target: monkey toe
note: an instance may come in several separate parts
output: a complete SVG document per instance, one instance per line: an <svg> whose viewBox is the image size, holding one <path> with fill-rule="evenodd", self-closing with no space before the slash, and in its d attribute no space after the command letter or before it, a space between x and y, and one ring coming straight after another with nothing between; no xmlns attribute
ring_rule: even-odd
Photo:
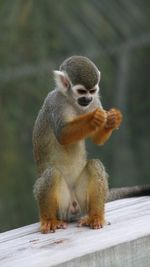
<svg viewBox="0 0 150 267"><path fill-rule="evenodd" d="M49 221L45 222L44 221L41 225L40 229L41 233L46 234L50 231L51 226Z"/></svg>
<svg viewBox="0 0 150 267"><path fill-rule="evenodd" d="M95 220L90 223L90 228L93 229L98 229L103 228L103 224L102 224L97 220Z"/></svg>
<svg viewBox="0 0 150 267"><path fill-rule="evenodd" d="M79 227L85 226L89 226L89 217L87 216L83 216L85 217L82 217L79 221L77 225Z"/></svg>
<svg viewBox="0 0 150 267"><path fill-rule="evenodd" d="M105 224L105 220L98 215L93 215L95 216L91 216L89 219L90 224L89 225L91 229L99 229L103 228L103 227Z"/></svg>
<svg viewBox="0 0 150 267"><path fill-rule="evenodd" d="M82 217L78 223L77 225L78 227L87 226L91 228L92 229L99 229L103 228L104 224L105 226L105 221L100 218L100 216L94 216L88 217L90 216L84 216L86 217Z"/></svg>
<svg viewBox="0 0 150 267"><path fill-rule="evenodd" d="M58 229L66 229L67 227L67 223L66 223L62 221L58 221L57 228Z"/></svg>

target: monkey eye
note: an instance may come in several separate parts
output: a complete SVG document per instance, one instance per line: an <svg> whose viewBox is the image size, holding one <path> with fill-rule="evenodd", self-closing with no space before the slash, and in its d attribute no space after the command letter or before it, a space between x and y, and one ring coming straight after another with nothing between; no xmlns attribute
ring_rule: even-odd
<svg viewBox="0 0 150 267"><path fill-rule="evenodd" d="M82 95L86 94L88 92L86 90L82 89L78 89L77 92Z"/></svg>
<svg viewBox="0 0 150 267"><path fill-rule="evenodd" d="M91 92L89 93L94 94L96 91L96 89L93 89L89 91Z"/></svg>

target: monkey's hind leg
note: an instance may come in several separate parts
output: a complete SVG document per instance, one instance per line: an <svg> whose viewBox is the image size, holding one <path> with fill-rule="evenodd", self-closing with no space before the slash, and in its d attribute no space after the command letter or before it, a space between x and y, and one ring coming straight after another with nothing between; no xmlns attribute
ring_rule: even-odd
<svg viewBox="0 0 150 267"><path fill-rule="evenodd" d="M93 229L98 229L103 227L105 223L105 204L107 196L108 189L108 185L107 180L108 176L102 163L98 160L89 160L80 178L79 184L78 185L77 196L79 200L81 207L83 206L83 201L85 201L86 209L87 216L81 218L79 222L78 226L83 226L81 225L89 226ZM82 194L82 198L80 193L81 184L86 186L85 187L85 194ZM86 180L88 182L85 182L85 178ZM83 199L84 196L85 199Z"/></svg>
<svg viewBox="0 0 150 267"><path fill-rule="evenodd" d="M62 210L62 213L66 211L68 207L70 198L69 192L64 180L59 171L55 169L47 168L42 174L42 176L38 179L37 180L34 186L34 194L36 199L37 199L39 207L40 218L40 222L41 224L40 229L42 233L55 232L56 229L65 228L67 226L65 222L61 220L58 216L59 212L59 210ZM61 203L63 203L63 207L62 208Z"/></svg>

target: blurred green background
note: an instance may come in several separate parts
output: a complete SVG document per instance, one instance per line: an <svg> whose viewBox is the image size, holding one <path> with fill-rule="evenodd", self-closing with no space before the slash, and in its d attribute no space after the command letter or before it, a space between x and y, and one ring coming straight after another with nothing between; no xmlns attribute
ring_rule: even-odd
<svg viewBox="0 0 150 267"><path fill-rule="evenodd" d="M102 160L110 175L109 182L111 186L116 186L149 183L150 169L150 62L150 0L117 0L113 1L97 0L74 1L64 0L60 1L40 0L0 0L0 132L0 232L38 221L37 207L32 194L32 188L36 178L36 173L32 153L32 130L35 119L44 99L48 92L54 88L52 70L57 69L62 61L67 57L75 54L87 56L96 63L102 72L101 87L101 97L104 108L118 107L123 112L124 118L122 126L103 147L98 147L91 143L87 144L89 157L97 157Z"/></svg>

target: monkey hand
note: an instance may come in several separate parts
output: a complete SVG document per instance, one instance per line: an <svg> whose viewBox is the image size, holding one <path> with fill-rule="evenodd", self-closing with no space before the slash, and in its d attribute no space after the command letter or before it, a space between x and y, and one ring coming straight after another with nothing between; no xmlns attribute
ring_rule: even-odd
<svg viewBox="0 0 150 267"><path fill-rule="evenodd" d="M113 108L111 109L107 112L107 121L105 127L107 129L118 129L121 123L122 119L122 115L120 111L116 109Z"/></svg>
<svg viewBox="0 0 150 267"><path fill-rule="evenodd" d="M90 122L90 123L92 127L92 128L96 129L98 127L103 128L107 121L107 112L105 110L101 109L96 109L93 113L92 118Z"/></svg>

